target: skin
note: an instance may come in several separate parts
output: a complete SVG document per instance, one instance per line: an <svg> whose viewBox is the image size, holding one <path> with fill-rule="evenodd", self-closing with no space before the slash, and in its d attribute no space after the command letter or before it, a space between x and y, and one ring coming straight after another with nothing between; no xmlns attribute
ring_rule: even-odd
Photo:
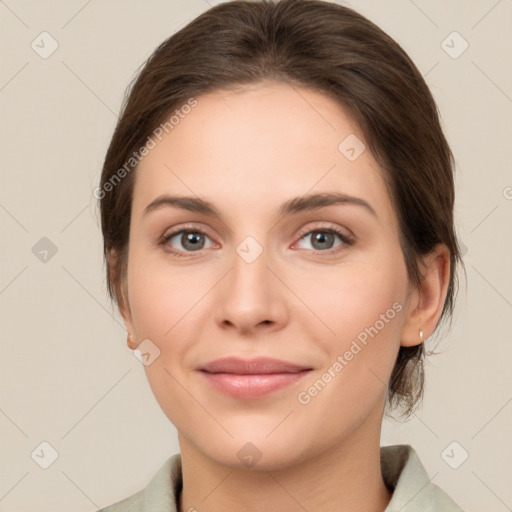
<svg viewBox="0 0 512 512"><path fill-rule="evenodd" d="M384 511L392 495L383 482L380 467L380 434L387 387L400 345L419 345L419 328L427 339L438 322L447 292L450 253L440 244L421 264L425 277L419 288L410 285L400 244L397 217L379 168L368 149L351 162L337 148L350 133L364 142L363 135L341 106L317 92L266 81L234 92L219 91L196 98L199 104L143 159L137 171L133 198L125 300L120 306L127 330L139 342L147 338L160 349L160 356L143 368L160 407L177 429L182 461L183 485L179 506L180 512L194 509L213 512L277 510ZM246 358L268 355L314 368L302 381L255 400L243 400L224 395L211 388L196 368L203 363L231 355ZM296 398L324 374L364 328L372 325L397 302L402 309L380 330L306 406ZM337 204L280 218L278 208L284 201L309 193L334 191L365 199L376 212L376 217L358 204ZM144 208L163 193L204 198L218 207L220 217L164 206L144 216ZM235 250L250 234L264 250L250 265ZM163 245L158 243L164 235L187 228L205 233L194 250L179 233ZM353 236L353 244L344 243L336 234L322 246L311 233L333 227ZM262 457L250 468L236 454L250 441Z"/></svg>

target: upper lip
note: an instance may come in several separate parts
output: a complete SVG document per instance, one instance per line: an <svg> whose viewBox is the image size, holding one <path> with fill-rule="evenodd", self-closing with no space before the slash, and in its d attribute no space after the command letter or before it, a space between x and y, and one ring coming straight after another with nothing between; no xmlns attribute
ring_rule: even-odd
<svg viewBox="0 0 512 512"><path fill-rule="evenodd" d="M226 357L209 362L199 368L201 370L210 373L226 373L246 375L249 374L262 374L285 373L295 373L306 370L312 369L306 366L271 358L263 357L251 359L244 359L233 357Z"/></svg>

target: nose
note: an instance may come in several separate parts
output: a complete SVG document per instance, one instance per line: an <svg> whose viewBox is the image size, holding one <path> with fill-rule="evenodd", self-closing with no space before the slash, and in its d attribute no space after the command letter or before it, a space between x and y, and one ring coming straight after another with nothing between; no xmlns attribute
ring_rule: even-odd
<svg viewBox="0 0 512 512"><path fill-rule="evenodd" d="M286 297L289 292L283 282L278 276L265 249L253 260L250 254L255 248L250 246L248 252L244 252L244 247L239 246L233 256L231 268L218 287L215 298L216 308L216 320L223 329L230 327L245 335L258 332L270 332L280 329L287 321Z"/></svg>

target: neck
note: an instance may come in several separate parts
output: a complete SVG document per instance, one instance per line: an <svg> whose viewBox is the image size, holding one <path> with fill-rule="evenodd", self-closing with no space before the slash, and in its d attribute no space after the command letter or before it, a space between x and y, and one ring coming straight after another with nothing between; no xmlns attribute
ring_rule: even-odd
<svg viewBox="0 0 512 512"><path fill-rule="evenodd" d="M233 512L237 511L258 512L262 510L279 510L289 512L299 512L319 510L327 512L384 512L392 496L383 480L380 463L380 428L376 435L368 436L367 432L358 431L357 440L352 437L335 446L330 446L323 452L311 458L307 458L277 471L233 468L220 464L208 457L179 435L182 466L183 485L178 512L205 510L209 512Z"/></svg>

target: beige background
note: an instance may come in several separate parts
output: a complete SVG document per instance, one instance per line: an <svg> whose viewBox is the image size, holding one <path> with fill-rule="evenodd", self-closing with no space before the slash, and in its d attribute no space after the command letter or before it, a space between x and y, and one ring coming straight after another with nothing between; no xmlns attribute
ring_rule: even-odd
<svg viewBox="0 0 512 512"><path fill-rule="evenodd" d="M1 46L0 92L2 157L0 199L2 249L0 253L0 300L2 334L0 368L0 511L93 511L142 489L163 462L178 449L175 430L160 409L148 385L141 365L126 345L125 333L117 313L113 315L105 290L98 216L93 192L125 89L137 68L163 40L210 6L205 0L156 0L145 2L110 0L34 1L0 0ZM457 228L467 251L468 289L462 288L452 331L437 345L442 354L434 357L428 366L424 407L406 424L385 420L381 444L409 443L414 446L432 478L467 511L504 511L512 509L512 381L511 377L512 339L510 329L512 314L512 175L511 171L512 101L512 1L354 0L348 4L381 26L405 48L423 73L441 109L443 124L457 161ZM59 43L56 51L44 60L30 45L45 30ZM455 30L470 46L457 59L447 55L441 43ZM37 456L44 441L59 453L55 463L42 470ZM453 466L467 450L469 457L457 470L447 464L444 450L455 440L458 444L447 449ZM44 255L44 236L51 240L57 252ZM462 40L455 38L451 52L461 49ZM43 445L46 458L52 451Z"/></svg>

